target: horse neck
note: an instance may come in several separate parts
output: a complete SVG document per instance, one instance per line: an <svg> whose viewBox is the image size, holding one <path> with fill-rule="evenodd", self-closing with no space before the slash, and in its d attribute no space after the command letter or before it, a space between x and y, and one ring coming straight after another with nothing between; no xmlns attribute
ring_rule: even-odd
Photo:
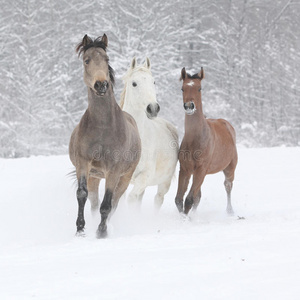
<svg viewBox="0 0 300 300"><path fill-rule="evenodd" d="M97 123L100 125L109 123L110 126L116 123L116 119L122 119L122 115L121 110L118 105L115 99L113 91L111 86L110 86L104 96L100 98L96 95L94 91L88 88L88 109L89 115L93 122Z"/></svg>
<svg viewBox="0 0 300 300"><path fill-rule="evenodd" d="M186 115L185 118L185 133L188 137L189 133L194 133L190 136L196 137L195 136L205 137L208 130L209 130L209 126L207 121L203 113L202 106L201 95L200 93L200 98L198 101L199 105L198 105L196 110L193 115Z"/></svg>

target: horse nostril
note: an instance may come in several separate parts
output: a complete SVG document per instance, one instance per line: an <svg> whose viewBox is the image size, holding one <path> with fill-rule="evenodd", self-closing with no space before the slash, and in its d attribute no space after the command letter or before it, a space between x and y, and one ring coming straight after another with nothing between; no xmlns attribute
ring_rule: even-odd
<svg viewBox="0 0 300 300"><path fill-rule="evenodd" d="M94 85L95 90L99 90L101 87L101 82L100 81L96 81Z"/></svg>
<svg viewBox="0 0 300 300"><path fill-rule="evenodd" d="M160 110L160 106L161 105L157 104L157 109L156 107L157 114Z"/></svg>
<svg viewBox="0 0 300 300"><path fill-rule="evenodd" d="M194 102L186 102L188 103L184 103L184 109L186 110L190 109L188 110L192 110L196 107L195 106Z"/></svg>
<svg viewBox="0 0 300 300"><path fill-rule="evenodd" d="M153 113L152 112L151 105L149 104L146 109L149 114Z"/></svg>

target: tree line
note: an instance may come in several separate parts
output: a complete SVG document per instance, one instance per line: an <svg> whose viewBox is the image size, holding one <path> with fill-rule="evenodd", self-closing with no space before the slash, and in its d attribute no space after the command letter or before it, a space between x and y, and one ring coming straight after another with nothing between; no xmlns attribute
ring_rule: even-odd
<svg viewBox="0 0 300 300"><path fill-rule="evenodd" d="M105 32L109 38L108 54L116 75L115 95L118 100L123 87L122 78L134 56L142 63L147 55L150 59L157 89L157 97L162 107L160 114L175 125L182 137L184 129L180 76L181 67L185 67L188 72L195 73L204 68L203 94L204 110L208 117L228 119L235 126L239 145L254 146L300 145L300 102L299 95L300 65L300 5L296 0L263 1L257 0L213 0L159 1L115 0L57 1L14 0L1 2L0 20L0 157L17 157L41 154L59 154L67 152L69 137L87 105L86 89L82 77L82 63L75 53L75 46L86 33L95 38Z"/></svg>

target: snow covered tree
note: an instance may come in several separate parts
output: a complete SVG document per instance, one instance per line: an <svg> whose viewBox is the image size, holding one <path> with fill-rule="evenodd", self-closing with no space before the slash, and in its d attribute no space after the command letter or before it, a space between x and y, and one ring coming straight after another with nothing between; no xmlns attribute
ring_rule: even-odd
<svg viewBox="0 0 300 300"><path fill-rule="evenodd" d="M179 78L181 68L185 66L190 73L197 73L202 65L206 76L203 85L204 110L208 116L227 118L235 126L239 142L251 146L300 145L300 104L299 97L300 57L299 51L300 45L300 4L295 0L262 1L256 0L211 0L162 1L114 0L110 1L92 0L81 2L76 0L62 1L52 0L39 2L32 0L20 1L3 1L0 13L0 156L9 157L66 152L71 131L79 120L86 106L86 90L82 77L82 63L74 51L76 45L86 33L95 38L105 32L109 39L108 53L116 75L115 93L118 100L124 84L121 78L128 68L132 57L136 56L141 64L147 55L152 63L152 71L156 81L158 101L161 105L161 115L174 123L182 136L184 114L182 110L182 101Z"/></svg>

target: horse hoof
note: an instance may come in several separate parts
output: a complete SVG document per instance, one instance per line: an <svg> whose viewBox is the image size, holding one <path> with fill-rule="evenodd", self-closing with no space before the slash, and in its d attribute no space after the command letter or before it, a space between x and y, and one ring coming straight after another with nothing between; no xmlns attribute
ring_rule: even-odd
<svg viewBox="0 0 300 300"><path fill-rule="evenodd" d="M96 234L98 239L102 239L107 237L107 226L105 225L99 225L98 229Z"/></svg>
<svg viewBox="0 0 300 300"><path fill-rule="evenodd" d="M84 230L81 230L77 231L75 235L77 236L75 237L85 237L85 233Z"/></svg>
<svg viewBox="0 0 300 300"><path fill-rule="evenodd" d="M233 216L234 214L234 212L231 206L230 208L228 208L226 209L227 213L229 216Z"/></svg>
<svg viewBox="0 0 300 300"><path fill-rule="evenodd" d="M181 218L183 222L187 222L191 220L191 219L188 215L184 213L180 213Z"/></svg>
<svg viewBox="0 0 300 300"><path fill-rule="evenodd" d="M183 202L177 202L175 201L177 208L180 214L183 213Z"/></svg>
<svg viewBox="0 0 300 300"><path fill-rule="evenodd" d="M105 230L97 230L97 231L96 235L98 239L102 239L106 238L108 234L107 235L107 230L103 231Z"/></svg>

